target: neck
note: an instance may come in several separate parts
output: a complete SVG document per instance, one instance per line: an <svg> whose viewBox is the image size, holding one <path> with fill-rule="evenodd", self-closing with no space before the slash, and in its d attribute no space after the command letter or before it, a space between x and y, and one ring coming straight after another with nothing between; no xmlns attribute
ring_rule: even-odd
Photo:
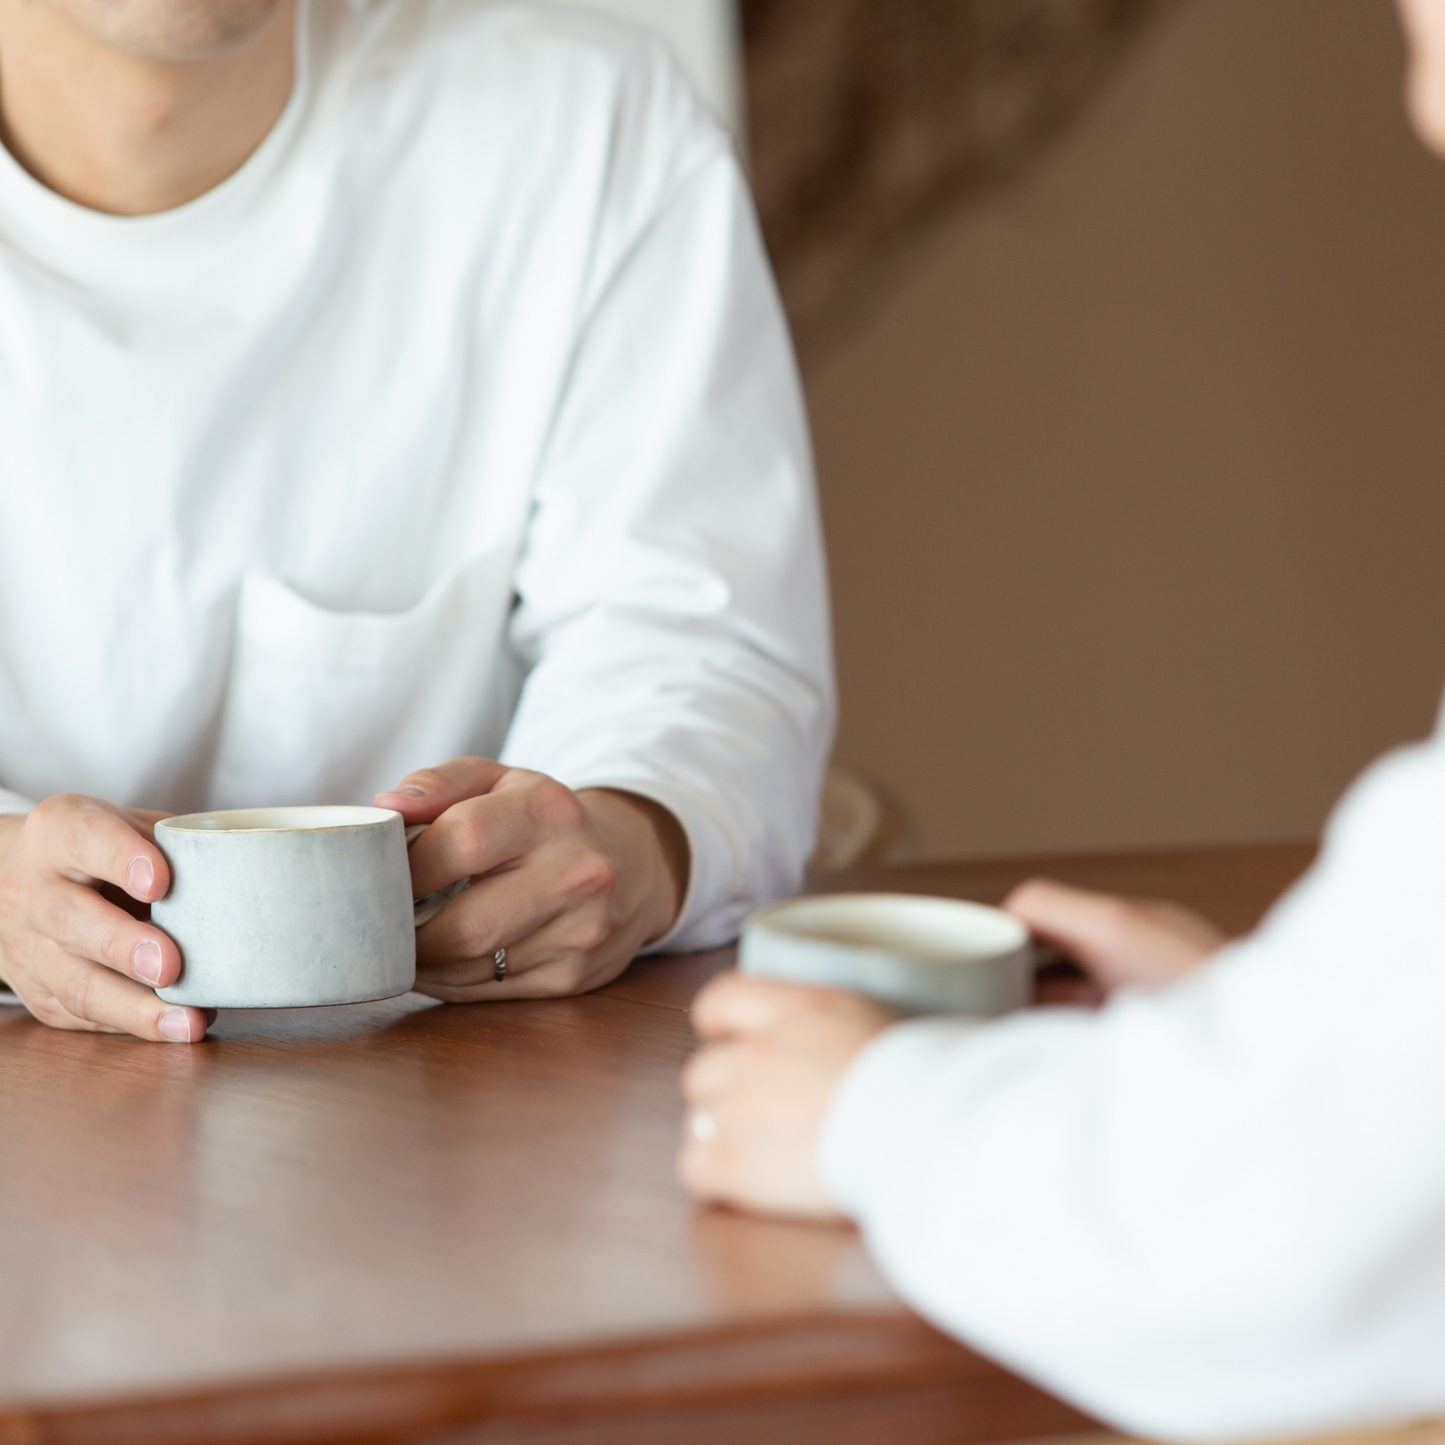
<svg viewBox="0 0 1445 1445"><path fill-rule="evenodd" d="M0 0L0 140L25 169L48 188L85 207L118 215L144 215L172 209L204 194L237 170L261 143L284 109L294 84L294 0L287 0L252 43L220 58L175 62L135 58L92 37L57 8L27 0Z"/></svg>

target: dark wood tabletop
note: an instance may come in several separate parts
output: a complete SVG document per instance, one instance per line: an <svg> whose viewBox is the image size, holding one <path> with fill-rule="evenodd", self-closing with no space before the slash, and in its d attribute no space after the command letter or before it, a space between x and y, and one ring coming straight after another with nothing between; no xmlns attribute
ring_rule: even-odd
<svg viewBox="0 0 1445 1445"><path fill-rule="evenodd" d="M723 952L640 961L617 983L584 999L446 1007L417 996L338 1009L222 1012L212 1040L194 1049L47 1030L15 1011L0 1011L0 1445L43 1442L450 1442L707 1442L1012 1441L1085 1433L1098 1427L1075 1411L927 1327L897 1302L852 1232L693 1208L673 1179L681 1117L677 1071L693 1044L686 1011L699 985L733 960ZM1231 931L1245 930L1309 861L1308 846L1283 845L916 867L830 878L827 888L894 888L994 901L1032 872L1191 903Z"/></svg>

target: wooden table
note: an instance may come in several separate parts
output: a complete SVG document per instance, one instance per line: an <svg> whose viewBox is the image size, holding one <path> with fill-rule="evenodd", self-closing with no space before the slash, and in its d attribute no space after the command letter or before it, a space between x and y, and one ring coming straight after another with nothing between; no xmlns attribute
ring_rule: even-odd
<svg viewBox="0 0 1445 1445"><path fill-rule="evenodd" d="M726 952L641 962L616 984L588 998L452 1008L417 997L339 1009L222 1013L211 1042L192 1049L49 1031L8 1010L0 1015L0 1445L42 1442L492 1442L750 1442L991 1442L1066 1436L1098 1428L1073 1410L928 1328L897 1303L852 1233L693 1209L672 1177L681 1117L676 1074L692 1044L686 1008L702 981L732 961ZM1308 861L1307 847L1281 846L929 867L845 878L846 886L883 886L994 901L1031 871L1191 902L1231 931L1245 929Z"/></svg>

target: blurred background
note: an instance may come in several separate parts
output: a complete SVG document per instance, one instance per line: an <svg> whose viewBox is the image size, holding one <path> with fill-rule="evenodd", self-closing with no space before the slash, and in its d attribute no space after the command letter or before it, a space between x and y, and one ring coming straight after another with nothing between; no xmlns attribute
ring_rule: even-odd
<svg viewBox="0 0 1445 1445"><path fill-rule="evenodd" d="M1445 679L1445 176L1409 134L1400 103L1404 51L1389 0L742 0L607 0L667 32L745 148L805 372L831 559L843 707L836 760L887 802L897 822L884 839L926 858L1309 837L1352 775L1384 748L1428 732Z"/></svg>

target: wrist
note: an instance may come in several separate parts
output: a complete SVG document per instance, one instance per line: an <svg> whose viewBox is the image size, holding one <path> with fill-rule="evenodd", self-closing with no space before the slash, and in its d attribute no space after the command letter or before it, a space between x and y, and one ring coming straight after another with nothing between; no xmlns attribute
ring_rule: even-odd
<svg viewBox="0 0 1445 1445"><path fill-rule="evenodd" d="M665 936L674 926L686 895L690 865L690 851L685 832L673 814L651 799L617 789L586 789L577 794L602 837L604 846L616 867L618 892L625 912L636 911L641 927L641 946L646 946Z"/></svg>

